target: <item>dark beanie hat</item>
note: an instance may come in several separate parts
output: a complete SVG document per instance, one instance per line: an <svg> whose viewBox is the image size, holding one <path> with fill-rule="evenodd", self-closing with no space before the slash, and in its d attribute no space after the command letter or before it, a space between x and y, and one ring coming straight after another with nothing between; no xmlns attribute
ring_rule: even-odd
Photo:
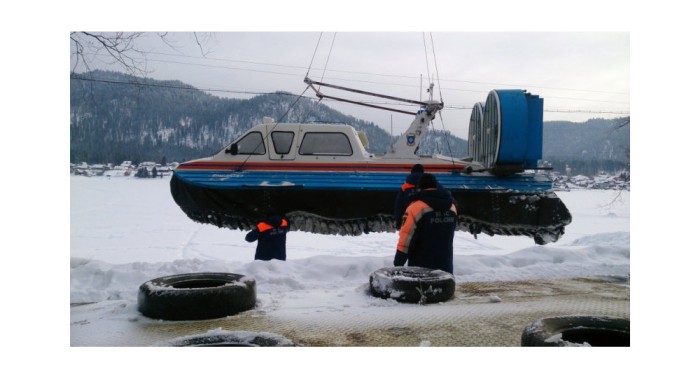
<svg viewBox="0 0 700 379"><path fill-rule="evenodd" d="M420 164L415 164L411 170L411 173L423 173L424 171L424 169L422 165Z"/></svg>
<svg viewBox="0 0 700 379"><path fill-rule="evenodd" d="M437 188L437 181L436 177L432 174L426 173L427 174L423 174L419 180L418 185L419 188L422 189Z"/></svg>

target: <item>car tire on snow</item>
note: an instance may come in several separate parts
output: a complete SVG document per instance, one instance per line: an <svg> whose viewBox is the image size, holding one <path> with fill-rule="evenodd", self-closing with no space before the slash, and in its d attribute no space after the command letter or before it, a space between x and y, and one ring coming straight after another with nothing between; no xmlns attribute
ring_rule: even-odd
<svg viewBox="0 0 700 379"><path fill-rule="evenodd" d="M244 347L290 347L297 346L295 343L283 336L271 333L261 332L237 331L229 331L215 330L202 334L180 337L157 344L156 346L185 347L204 347L208 346L225 347L231 347L235 346Z"/></svg>
<svg viewBox="0 0 700 379"><path fill-rule="evenodd" d="M167 276L153 279L144 283L139 287L138 302L138 311L149 318L168 320L198 320L219 318L239 313L254 308L256 301L256 284L254 279L239 274L227 273L192 273Z"/></svg>
<svg viewBox="0 0 700 379"><path fill-rule="evenodd" d="M455 290L455 281L453 275L445 271L411 266L406 267L387 267L376 270L370 276L370 291L373 296L386 299L390 298L399 302L412 303L434 303L447 301L453 297Z"/></svg>
<svg viewBox="0 0 700 379"><path fill-rule="evenodd" d="M560 347L569 346L630 346L630 321L626 319L604 316L562 316L536 320L524 329L521 336L521 346L556 346Z"/></svg>

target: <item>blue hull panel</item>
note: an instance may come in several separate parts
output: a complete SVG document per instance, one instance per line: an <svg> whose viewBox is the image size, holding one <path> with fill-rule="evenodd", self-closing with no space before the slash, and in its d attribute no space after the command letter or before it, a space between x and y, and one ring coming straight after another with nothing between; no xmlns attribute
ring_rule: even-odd
<svg viewBox="0 0 700 379"><path fill-rule="evenodd" d="M193 185L213 189L222 189L229 190L239 188L297 187L318 190L363 190L396 191L401 187L406 177L406 173L370 173L348 172L289 172L198 170L179 170L175 172L180 179ZM521 174L503 177L486 174L437 173L435 175L441 185L447 189L460 191L469 190L477 191L508 190L531 193L545 192L552 189L552 182L545 177L537 174Z"/></svg>
<svg viewBox="0 0 700 379"><path fill-rule="evenodd" d="M171 180L171 192L175 201L188 216L195 221L233 229L248 230L263 218L267 209L271 208L286 215L291 222L292 229L322 234L355 235L372 232L394 232L396 227L393 215L394 199L406 177L406 173L348 172L311 172L289 171L285 172L213 170L177 170ZM475 234L522 235L534 237L537 243L555 242L564 231L564 226L571 222L571 215L561 201L551 190L551 182L540 175L519 174L507 177L479 174L437 173L437 177L442 186L450 190L458 206L458 229Z"/></svg>

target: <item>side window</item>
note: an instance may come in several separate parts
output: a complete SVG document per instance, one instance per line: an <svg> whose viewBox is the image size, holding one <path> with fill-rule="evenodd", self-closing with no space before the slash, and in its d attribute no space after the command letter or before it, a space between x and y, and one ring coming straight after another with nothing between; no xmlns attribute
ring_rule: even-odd
<svg viewBox="0 0 700 379"><path fill-rule="evenodd" d="M258 132L251 132L245 136L237 142L238 150L238 154L249 154L260 155L265 154L265 147L263 141L262 134Z"/></svg>
<svg viewBox="0 0 700 379"><path fill-rule="evenodd" d="M352 148L349 140L345 134L341 133L330 133L310 132L305 134L299 149L299 154L304 155L352 155Z"/></svg>
<svg viewBox="0 0 700 379"><path fill-rule="evenodd" d="M289 154L294 136L294 132L273 132L271 133L274 149L276 154L281 155Z"/></svg>

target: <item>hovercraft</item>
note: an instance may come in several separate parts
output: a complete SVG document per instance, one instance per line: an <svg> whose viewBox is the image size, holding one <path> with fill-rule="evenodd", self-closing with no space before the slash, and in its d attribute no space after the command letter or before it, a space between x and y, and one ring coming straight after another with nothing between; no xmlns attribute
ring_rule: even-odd
<svg viewBox="0 0 700 379"><path fill-rule="evenodd" d="M356 235L373 232L392 232L396 230L393 214L394 199L414 164L421 163L426 172L435 175L441 185L450 191L458 204L459 229L473 234L530 236L539 244L557 241L571 221L570 212L552 190L552 182L537 165L542 156L542 98L520 90L492 90L485 104L478 103L473 109L469 129L469 157L460 159L438 155L426 156L416 154L424 132L444 104L434 101L418 102L420 107L411 125L385 154L371 154L366 151L366 136L349 125L329 124L279 123L267 117L213 156L181 163L174 171L170 184L173 199L192 220L232 229L250 230L262 219L269 208L283 214L291 221L291 229L321 234ZM320 97L325 97L312 84L325 84L305 79Z"/></svg>

